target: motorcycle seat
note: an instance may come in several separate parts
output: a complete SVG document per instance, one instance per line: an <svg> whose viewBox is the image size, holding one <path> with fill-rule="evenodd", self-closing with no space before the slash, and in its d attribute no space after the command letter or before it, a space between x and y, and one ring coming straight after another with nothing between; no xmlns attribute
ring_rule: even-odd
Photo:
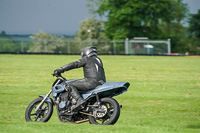
<svg viewBox="0 0 200 133"><path fill-rule="evenodd" d="M79 90L80 95L81 94L86 94L91 91L96 89L97 88L98 88L103 85L99 85L93 89L87 90L81 90L83 91Z"/></svg>

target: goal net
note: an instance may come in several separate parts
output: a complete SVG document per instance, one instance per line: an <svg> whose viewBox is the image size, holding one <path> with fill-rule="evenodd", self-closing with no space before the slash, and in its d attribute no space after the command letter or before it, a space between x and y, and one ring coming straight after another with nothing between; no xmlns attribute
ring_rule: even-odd
<svg viewBox="0 0 200 133"><path fill-rule="evenodd" d="M171 52L170 47L170 39L166 40L150 40L147 38L133 38L135 39L131 40L126 39L125 50L126 48L126 54L153 54L166 55L170 55Z"/></svg>

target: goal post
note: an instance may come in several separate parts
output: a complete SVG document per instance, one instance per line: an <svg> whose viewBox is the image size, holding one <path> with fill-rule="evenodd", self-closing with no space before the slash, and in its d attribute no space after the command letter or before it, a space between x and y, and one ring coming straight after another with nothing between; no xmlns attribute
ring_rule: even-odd
<svg viewBox="0 0 200 133"><path fill-rule="evenodd" d="M166 55L170 55L171 53L171 41L170 39L164 40L150 40L147 38L134 38L133 40L129 40L128 37L125 41L125 53L128 54L155 54Z"/></svg>

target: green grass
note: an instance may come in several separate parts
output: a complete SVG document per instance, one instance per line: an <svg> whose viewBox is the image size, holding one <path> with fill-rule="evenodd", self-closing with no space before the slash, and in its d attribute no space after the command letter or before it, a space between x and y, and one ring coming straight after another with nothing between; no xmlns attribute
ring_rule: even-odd
<svg viewBox="0 0 200 133"><path fill-rule="evenodd" d="M22 132L34 133L38 132L43 133L71 132L92 133L96 132L101 133L123 132L150 133L196 133L200 132L200 57L181 57L137 56L99 56L103 59L107 80L108 81L127 81L131 84L127 92L114 98L123 106L120 117L117 123L112 126L103 126L91 125L87 122L82 124L68 124L59 122L55 109L51 119L46 123L27 123L24 118L25 110L29 103L40 95L48 93L55 78L50 75L57 68L73 61L78 60L81 56L53 55L0 55L0 133L24 133ZM64 76L70 79L84 78L83 77L82 69L78 69L64 73Z"/></svg>

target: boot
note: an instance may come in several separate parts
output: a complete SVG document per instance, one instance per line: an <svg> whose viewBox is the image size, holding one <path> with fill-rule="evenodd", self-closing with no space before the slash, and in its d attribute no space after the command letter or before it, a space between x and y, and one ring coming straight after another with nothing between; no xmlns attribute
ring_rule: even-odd
<svg viewBox="0 0 200 133"><path fill-rule="evenodd" d="M84 100L80 95L77 89L77 88L70 86L71 90L71 93L72 97L76 100L76 104L73 108L72 106L72 111L74 111L74 112L79 110L81 107L81 106L85 101Z"/></svg>

